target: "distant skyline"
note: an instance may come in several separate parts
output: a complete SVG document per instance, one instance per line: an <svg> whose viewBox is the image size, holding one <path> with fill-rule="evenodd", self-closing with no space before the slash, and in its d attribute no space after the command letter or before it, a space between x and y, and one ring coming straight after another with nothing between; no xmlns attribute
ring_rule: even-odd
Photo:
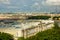
<svg viewBox="0 0 60 40"><path fill-rule="evenodd" d="M60 12L60 0L0 0L0 12L4 13L5 12L14 12L12 13L17 12Z"/></svg>

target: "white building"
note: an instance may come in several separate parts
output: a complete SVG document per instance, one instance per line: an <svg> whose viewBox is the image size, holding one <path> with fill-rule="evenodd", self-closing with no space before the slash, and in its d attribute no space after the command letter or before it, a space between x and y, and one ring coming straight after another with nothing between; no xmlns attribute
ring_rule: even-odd
<svg viewBox="0 0 60 40"><path fill-rule="evenodd" d="M3 27L5 28L0 28L0 32L3 32L11 34L16 38L19 37L24 37L24 38L32 36L39 32L49 29L53 27L54 21L50 20L33 20L35 21L29 20L29 22L24 22L16 25L12 25L12 27L5 27L7 28Z"/></svg>

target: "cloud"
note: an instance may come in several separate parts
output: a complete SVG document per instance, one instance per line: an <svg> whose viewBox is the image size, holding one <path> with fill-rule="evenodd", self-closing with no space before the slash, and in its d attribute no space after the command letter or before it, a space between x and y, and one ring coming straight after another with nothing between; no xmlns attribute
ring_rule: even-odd
<svg viewBox="0 0 60 40"><path fill-rule="evenodd" d="M37 2L36 1L33 5L32 3L32 7L37 7L41 5Z"/></svg>
<svg viewBox="0 0 60 40"><path fill-rule="evenodd" d="M7 6L8 9L13 8L18 8L18 6Z"/></svg>
<svg viewBox="0 0 60 40"><path fill-rule="evenodd" d="M0 3L6 4L10 4L10 1L8 0L0 0Z"/></svg>
<svg viewBox="0 0 60 40"><path fill-rule="evenodd" d="M46 0L42 2L43 4L50 5L60 5L60 0Z"/></svg>
<svg viewBox="0 0 60 40"><path fill-rule="evenodd" d="M33 4L36 6L38 6L40 4L36 2L36 3Z"/></svg>
<svg viewBox="0 0 60 40"><path fill-rule="evenodd" d="M41 1L39 0L31 0L34 1Z"/></svg>
<svg viewBox="0 0 60 40"><path fill-rule="evenodd" d="M23 6L27 6L29 5L25 5Z"/></svg>
<svg viewBox="0 0 60 40"><path fill-rule="evenodd" d="M32 4L31 8L35 10L32 11L39 10L40 10L41 7L39 3L38 2L34 2L36 3Z"/></svg>

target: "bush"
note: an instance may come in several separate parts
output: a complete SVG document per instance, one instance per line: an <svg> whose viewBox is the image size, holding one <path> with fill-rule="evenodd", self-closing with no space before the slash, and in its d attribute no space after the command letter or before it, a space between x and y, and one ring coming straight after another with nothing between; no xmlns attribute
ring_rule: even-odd
<svg viewBox="0 0 60 40"><path fill-rule="evenodd" d="M19 37L18 40L24 40L24 37Z"/></svg>
<svg viewBox="0 0 60 40"><path fill-rule="evenodd" d="M1 33L0 31L0 40L14 40L13 36L7 33Z"/></svg>

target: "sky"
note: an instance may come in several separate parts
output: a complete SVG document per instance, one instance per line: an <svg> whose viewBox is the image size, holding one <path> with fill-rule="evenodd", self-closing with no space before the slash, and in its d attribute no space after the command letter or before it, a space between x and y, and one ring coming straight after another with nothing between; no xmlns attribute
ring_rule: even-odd
<svg viewBox="0 0 60 40"><path fill-rule="evenodd" d="M60 0L0 0L0 12L60 12Z"/></svg>

